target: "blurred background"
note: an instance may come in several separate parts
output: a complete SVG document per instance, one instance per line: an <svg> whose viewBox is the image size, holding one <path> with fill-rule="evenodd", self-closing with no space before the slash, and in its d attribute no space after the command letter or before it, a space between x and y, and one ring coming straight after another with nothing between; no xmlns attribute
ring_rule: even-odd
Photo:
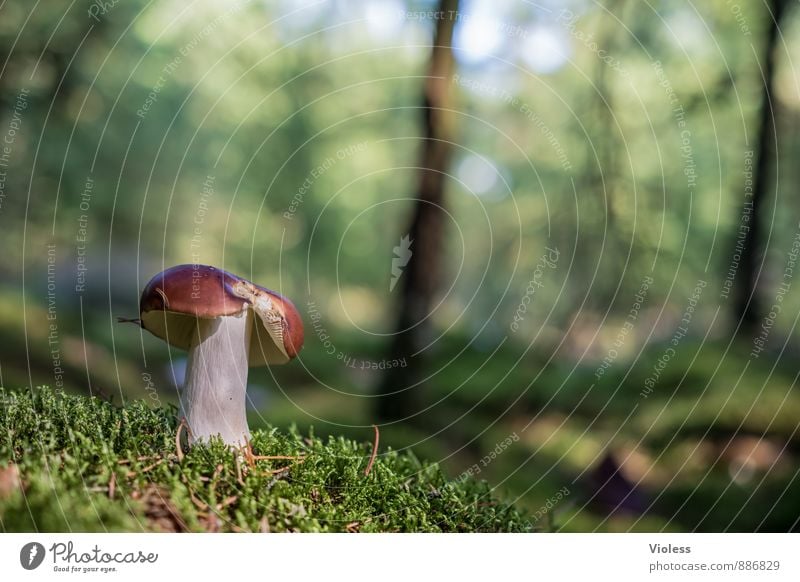
<svg viewBox="0 0 800 582"><path fill-rule="evenodd" d="M295 302L306 324L305 349L289 366L250 370L251 428L269 424L371 441L373 423L381 427L381 448L406 449L441 464L455 480L469 474L486 480L533 515L535 529L573 531L796 531L800 517L798 349L800 210L796 200L800 149L800 9L787 0L692 3L680 0L516 1L177 1L37 2L6 0L0 8L0 383L15 390L43 384L120 403L144 397L157 406L177 402L187 356L117 317L137 318L139 291L162 268L183 263L213 264L285 294Z"/></svg>

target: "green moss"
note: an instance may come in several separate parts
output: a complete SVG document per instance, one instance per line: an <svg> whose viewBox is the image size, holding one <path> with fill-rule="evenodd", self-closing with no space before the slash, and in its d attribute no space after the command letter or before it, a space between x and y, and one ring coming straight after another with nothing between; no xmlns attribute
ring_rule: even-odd
<svg viewBox="0 0 800 582"><path fill-rule="evenodd" d="M218 442L192 448L179 460L175 440L178 424L175 409L152 409L139 400L118 408L95 398L73 396L42 388L27 392L0 392L0 527L5 531L205 531L422 531L429 532L486 531L526 531L526 520L515 508L495 498L487 484L471 480L448 480L436 465L419 461L412 453L381 451L368 477L363 474L373 445L340 438L322 439L274 429L254 431L252 446L257 455L303 456L302 460L262 460L250 465Z"/></svg>

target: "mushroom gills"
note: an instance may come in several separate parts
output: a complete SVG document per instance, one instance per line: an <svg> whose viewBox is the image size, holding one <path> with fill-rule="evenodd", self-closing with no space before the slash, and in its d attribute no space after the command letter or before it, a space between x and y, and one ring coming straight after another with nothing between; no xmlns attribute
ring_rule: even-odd
<svg viewBox="0 0 800 582"><path fill-rule="evenodd" d="M181 399L181 407L190 430L190 444L200 441L205 441L214 436L220 436L225 443L234 446L244 446L250 437L246 415L246 395L249 349L252 330L252 310L246 309L237 314L211 319L197 319L188 357L186 378Z"/></svg>
<svg viewBox="0 0 800 582"><path fill-rule="evenodd" d="M250 360L252 365L275 364L283 364L290 360L285 347L284 330L285 318L276 307L275 303L268 293L249 282L242 280L232 287L233 294L247 301L260 319L263 325L256 325L256 341L251 345Z"/></svg>
<svg viewBox="0 0 800 582"><path fill-rule="evenodd" d="M257 340L251 346L251 365L269 364L282 364L288 362L290 359L286 352L284 341L284 321L282 316L274 310L266 310L256 304L253 309L260 319L263 325L255 325Z"/></svg>

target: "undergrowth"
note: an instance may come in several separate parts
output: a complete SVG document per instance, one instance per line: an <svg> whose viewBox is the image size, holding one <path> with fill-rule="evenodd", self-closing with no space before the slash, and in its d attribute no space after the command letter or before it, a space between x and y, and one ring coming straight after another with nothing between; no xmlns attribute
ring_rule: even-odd
<svg viewBox="0 0 800 582"><path fill-rule="evenodd" d="M30 531L93 531L412 532L526 531L526 519L516 509L496 497L487 484L470 479L449 480L436 465L418 460L411 452L380 451L368 475L364 475L373 445L336 437L327 439L272 428L253 431L252 450L257 455L293 458L249 461L244 454L234 454L219 441L180 451L176 445L178 422L175 409L151 408L142 401L133 401L120 408L95 398L66 394L42 387L32 391L0 391L0 529L7 532Z"/></svg>

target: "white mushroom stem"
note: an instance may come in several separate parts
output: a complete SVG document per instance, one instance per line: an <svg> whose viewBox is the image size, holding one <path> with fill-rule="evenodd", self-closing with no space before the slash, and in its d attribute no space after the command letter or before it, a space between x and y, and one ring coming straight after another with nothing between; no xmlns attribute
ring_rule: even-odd
<svg viewBox="0 0 800 582"><path fill-rule="evenodd" d="M191 433L189 442L207 441L211 436L220 436L225 443L234 446L244 446L250 437L246 415L246 393L248 369L248 351L251 331L250 310L246 309L240 314L198 321L197 330L188 354L185 385L181 399L182 410Z"/></svg>

